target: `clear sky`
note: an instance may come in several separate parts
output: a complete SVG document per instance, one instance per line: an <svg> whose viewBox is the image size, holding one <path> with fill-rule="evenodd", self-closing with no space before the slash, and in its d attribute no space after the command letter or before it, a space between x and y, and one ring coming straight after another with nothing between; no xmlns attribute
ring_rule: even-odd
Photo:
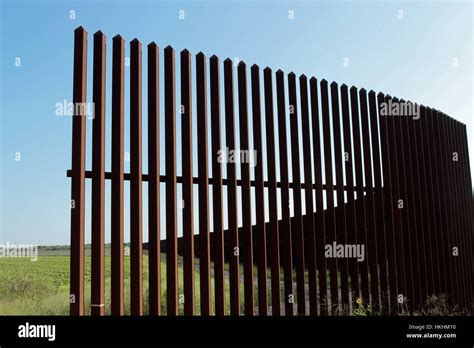
<svg viewBox="0 0 474 348"><path fill-rule="evenodd" d="M153 40L162 48L170 44L179 52L186 47L194 54L202 50L208 57L215 54L223 60L228 57L264 67L310 76L382 92L436 108L467 124L471 157L471 173L474 167L473 72L473 2L439 1L409 2L393 1L173 1L16 1L0 0L0 7L0 140L0 205L0 243L68 244L70 229L70 180L65 176L71 162L71 118L55 115L56 104L72 98L73 30L81 24L89 33L88 102L92 97L92 34L100 29L107 35L107 170L110 170L110 86L112 37L120 33L126 41L126 56L129 56L129 42L136 37L142 42L146 57L146 45ZM125 152L129 149L128 100L125 106ZM90 203L86 208L86 241L90 241ZM106 241L110 240L110 210L106 208ZM129 240L128 213L125 217L125 241ZM87 147L91 147L91 122L88 122ZM87 169L91 168L90 151L87 157ZM127 68L125 94L129 93ZM145 221L143 238L146 242L147 226ZM143 172L147 172L145 153ZM90 187L85 193L90 197ZM146 101L146 89L142 100Z"/></svg>

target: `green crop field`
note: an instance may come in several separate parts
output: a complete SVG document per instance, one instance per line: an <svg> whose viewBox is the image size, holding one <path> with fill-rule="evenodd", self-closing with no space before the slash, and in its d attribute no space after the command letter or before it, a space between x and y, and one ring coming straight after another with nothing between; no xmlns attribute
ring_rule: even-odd
<svg viewBox="0 0 474 348"><path fill-rule="evenodd" d="M0 258L0 315L69 315L69 273L70 261L66 251L58 249L59 250L48 250L46 255L39 255L38 259L34 262L27 258ZM86 248L85 265L85 313L90 315L91 263L91 259ZM130 314L130 257L124 257L124 281L125 313ZM143 286L144 314L148 314L148 257L145 253L143 257ZM105 256L105 296L106 314L110 314L110 256ZM162 312L166 315L166 263L165 254L161 255L161 279L162 285L161 290ZM196 313L200 314L199 269L199 260L195 258L195 273ZM178 272L179 294L182 294L183 275L182 270L182 257L178 257ZM227 311L230 311L229 302L229 287L228 280L225 281ZM241 282L241 305L243 311L243 282ZM211 296L213 299L213 275L211 271ZM184 305L181 301L179 305L179 312L183 313ZM228 265L226 265L226 278L228 278ZM255 296L255 303L257 306L257 296ZM254 269L254 276L258 275Z"/></svg>
<svg viewBox="0 0 474 348"><path fill-rule="evenodd" d="M33 262L29 259L23 258L0 258L0 315L64 315L68 314L69 306L68 302L69 296L69 256L40 256L37 261Z"/></svg>
<svg viewBox="0 0 474 348"><path fill-rule="evenodd" d="M68 246L44 246L38 248L38 257L36 261L32 261L28 258L0 258L0 315L69 315L69 271L70 263ZM91 249L89 243L85 248L85 315L90 314L91 274ZM105 244L105 308L106 314L110 314L110 281L111 277L110 264L110 244ZM124 306L125 314L130 314L130 257L124 256ZM148 251L144 249L143 258L143 294L144 314L148 315ZM161 304L162 314L166 314L166 254L161 254ZM199 266L199 258L195 258L195 313L200 315ZM229 264L225 264L225 301L227 314L230 314L229 281ZM178 255L178 295L183 294L183 258ZM241 312L244 312L243 264L240 264L240 300ZM213 275L214 265L211 261L211 313L214 313L214 279ZM267 269L268 304L271 305L271 298L270 269ZM280 271L281 291L281 300L284 298L283 282L284 276L282 267ZM179 313L182 314L184 310L183 295L179 300ZM258 298L255 287L254 299L254 306L258 313ZM255 264L253 272L255 285L257 285L257 267ZM292 272L294 288L296 291L296 271ZM305 275L305 283L308 283L308 274L306 270ZM295 290L294 300L296 304L297 299ZM328 283L330 277L328 272Z"/></svg>
<svg viewBox="0 0 474 348"><path fill-rule="evenodd" d="M28 258L0 258L0 315L69 315L69 273L70 261L67 248L49 248L41 250L36 261L32 261ZM427 299L422 314L427 315L446 315L459 313L459 309L448 307L445 296L437 297L432 296ZM85 248L85 314L90 315L91 264L90 248ZM130 314L130 257L124 257L124 284L125 314ZM106 314L110 314L110 257L106 247L105 266L105 308ZM144 250L143 261L143 293L144 315L148 315L148 256ZM162 314L166 315L166 263L165 254L161 254L161 304ZM200 315L199 266L199 259L195 258L195 314ZM225 264L225 300L228 315L230 311L229 298L228 264ZM178 294L183 294L182 284L183 280L182 257L178 257ZM244 310L243 268L240 264L240 304L242 314ZM213 273L214 265L211 263L211 303L214 307L214 282ZM366 309L357 309L343 314L358 315L365 315ZM268 281L268 303L271 304L271 287ZM254 298L254 306L258 314L258 300L256 292ZM183 315L184 303L179 300L179 313ZM256 285L257 268L254 267L254 284ZM283 283L281 283L281 297L283 300ZM270 280L270 272L268 268L267 279ZM305 277L306 284L308 280L306 272ZM296 283L294 278L294 289L296 289ZM283 273L281 273L281 281L283 281ZM214 312L213 306L210 313Z"/></svg>
<svg viewBox="0 0 474 348"><path fill-rule="evenodd" d="M0 258L0 315L69 315L69 256L58 255L41 256L34 262L26 258ZM91 265L91 256L85 256L85 312L89 315L90 307ZM130 257L124 257L124 281L125 313L130 314L129 300L130 296ZM105 256L105 291L106 313L110 313L110 256ZM144 309L145 315L148 311L148 256L143 254L143 275ZM165 256L162 255L161 263L162 271L162 289L161 293L162 303L162 309L166 314L166 284L165 273L166 263ZM182 283L181 257L179 261L178 278ZM196 295L199 296L199 275L196 273ZM196 298L196 308L199 312L199 298ZM180 311L183 311L183 304L180 304ZM181 286L179 290L182 293Z"/></svg>

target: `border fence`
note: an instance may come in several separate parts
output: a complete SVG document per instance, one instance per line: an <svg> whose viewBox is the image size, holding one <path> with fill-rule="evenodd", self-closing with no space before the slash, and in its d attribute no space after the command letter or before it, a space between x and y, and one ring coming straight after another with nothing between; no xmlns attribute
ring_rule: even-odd
<svg viewBox="0 0 474 348"><path fill-rule="evenodd" d="M130 42L129 90L130 144L130 173L124 172L125 41L119 34L113 38L111 92L111 171L106 171L106 36L98 30L93 39L93 73L92 170L86 170L86 108L75 108L72 124L72 167L67 174L71 179L71 315L85 314L84 252L86 179L91 179L91 315L104 315L109 304L112 316L125 314L125 283L130 284L130 314L135 315L328 315L349 314L356 308L370 305L372 315L422 312L428 296L446 296L449 305L465 313L473 313L473 201L466 126L438 110L384 94L284 72L233 61L199 53L194 58L186 49L180 53L178 69L174 50L170 45L162 50L153 42L146 47L147 173L143 173L142 44L136 39ZM88 34L81 26L75 30L73 92L73 105L86 104ZM111 201L110 304L105 301L105 200ZM130 278L125 279L124 230L124 184L130 186ZM164 164L160 160L160 117L164 117ZM143 252L148 251L148 291L144 291ZM179 104L177 104L177 72L179 68ZM111 180L111 192L106 192L105 180ZM148 243L143 244L142 233L148 233ZM147 219L148 231L144 231L142 219ZM162 218L166 225L162 239ZM149 207L144 215L144 199ZM192 168L196 160L197 177Z"/></svg>

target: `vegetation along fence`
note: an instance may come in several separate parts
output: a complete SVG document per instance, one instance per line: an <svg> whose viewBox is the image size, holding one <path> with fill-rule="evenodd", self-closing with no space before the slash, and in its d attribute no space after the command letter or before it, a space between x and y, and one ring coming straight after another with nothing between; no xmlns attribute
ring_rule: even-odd
<svg viewBox="0 0 474 348"><path fill-rule="evenodd" d="M72 184L71 227L71 315L85 314L84 271L85 199L86 179L91 179L91 315L104 315L109 306L112 315L122 315L129 300L131 315L194 315L328 315L347 314L370 305L372 315L422 312L428 297L445 295L449 305L465 312L473 313L473 244L471 179L465 125L437 110L380 93L282 72L234 61L197 53L194 65L190 51L181 51L177 86L175 51L170 45L163 50L164 74L160 91L160 50L154 42L147 45L147 149L142 147L142 45L136 38L130 42L130 63L126 68L125 41L118 35L113 38L111 90L111 171L106 171L106 38L101 31L94 34L92 93L94 108L92 127L92 171L86 170L86 108L74 108L72 139L72 169L67 172ZM75 29L73 95L74 106L86 104L87 66L87 32L81 27ZM110 300L105 300L105 199L110 197L111 235L110 268ZM124 173L125 70L129 70L130 172ZM124 219L130 216L130 258L124 250ZM147 150L147 174L143 173L142 150ZM123 201L129 181L129 215ZM105 181L110 180L111 191L107 197ZM148 233L148 243L142 243L142 233ZM164 131L160 124L160 117L164 117ZM175 95L179 85L179 105ZM149 256L145 270L144 254ZM142 231L145 220L149 231Z"/></svg>

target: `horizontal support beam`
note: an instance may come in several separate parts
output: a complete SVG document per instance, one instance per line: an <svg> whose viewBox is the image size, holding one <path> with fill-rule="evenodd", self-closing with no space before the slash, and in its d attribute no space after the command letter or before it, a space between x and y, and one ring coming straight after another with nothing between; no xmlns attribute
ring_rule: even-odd
<svg viewBox="0 0 474 348"><path fill-rule="evenodd" d="M92 179L93 175L93 171L85 171L85 179ZM108 180L112 179L112 172L105 172L105 179ZM149 181L148 174L142 174L142 181L146 182ZM130 181L130 173L124 173L124 181ZM193 177L193 184L199 184L200 181L198 177ZM166 175L160 175L160 182L166 182ZM209 185L215 185L213 178L209 178L208 181ZM177 183L180 184L182 183L182 177L177 175ZM222 181L222 185L228 185L227 179L223 178ZM67 170L67 177L72 177L72 173L71 170ZM264 180L264 187L269 187L269 182ZM306 188L306 183L301 183L301 188ZM237 186L241 186L241 180L237 180ZM255 186L255 181L251 179L251 186ZM277 187L281 187L282 183L277 181ZM289 188L293 188L293 184L291 181L289 184ZM316 190L316 185L312 183L312 188ZM367 187L364 186L362 190L367 191ZM326 185L323 185L323 190L326 190ZM347 190L347 186L344 186L344 190ZM354 186L354 192L357 187L358 186Z"/></svg>

